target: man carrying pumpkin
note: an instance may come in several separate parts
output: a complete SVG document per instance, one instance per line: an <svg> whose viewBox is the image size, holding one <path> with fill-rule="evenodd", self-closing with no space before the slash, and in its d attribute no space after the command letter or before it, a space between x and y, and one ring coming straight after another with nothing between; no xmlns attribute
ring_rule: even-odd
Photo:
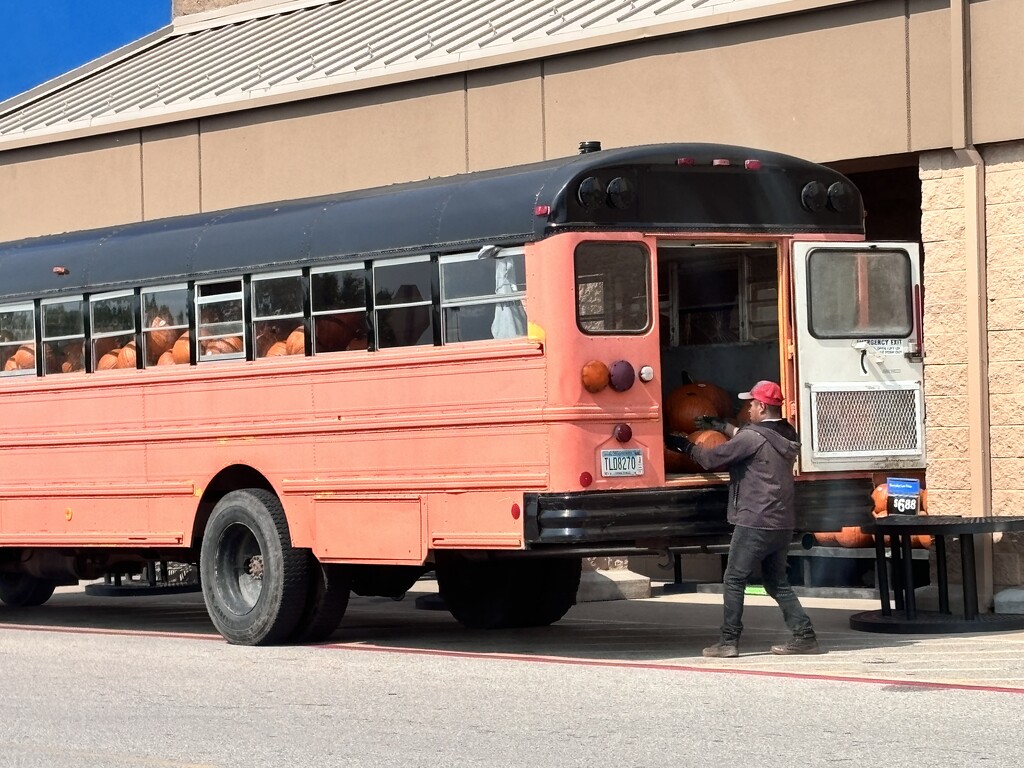
<svg viewBox="0 0 1024 768"><path fill-rule="evenodd" d="M782 416L783 394L778 384L762 380L738 398L750 401L750 423L740 429L718 418L701 418L696 426L722 432L730 438L726 443L710 448L698 447L681 435L666 434L665 444L670 449L685 454L704 468L728 468L730 474L728 520L734 526L723 583L724 619L719 642L703 650L704 657L730 658L738 656L745 588L759 563L765 590L778 603L793 637L785 644L772 646L771 652L780 655L821 653L812 624L788 581L786 573L787 558L795 527L793 466L799 450L799 438L795 429Z"/></svg>

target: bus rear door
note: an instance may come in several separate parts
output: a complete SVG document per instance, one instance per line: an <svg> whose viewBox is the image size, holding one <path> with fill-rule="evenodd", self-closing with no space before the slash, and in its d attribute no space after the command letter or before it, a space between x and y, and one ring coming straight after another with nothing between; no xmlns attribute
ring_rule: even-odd
<svg viewBox="0 0 1024 768"><path fill-rule="evenodd" d="M922 287L919 246L907 243L793 243L793 265L799 417L802 440L800 471L831 471L923 468L925 464L923 383Z"/></svg>

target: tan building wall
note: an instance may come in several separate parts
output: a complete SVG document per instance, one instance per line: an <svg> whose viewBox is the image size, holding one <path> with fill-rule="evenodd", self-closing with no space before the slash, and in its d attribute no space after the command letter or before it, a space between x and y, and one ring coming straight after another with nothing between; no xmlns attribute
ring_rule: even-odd
<svg viewBox="0 0 1024 768"><path fill-rule="evenodd" d="M967 295L968 249L965 239L967 190L964 166L952 151L929 152L921 155L922 223L925 257L925 282L926 374L929 511L933 514L971 514L971 475L969 447L975 429L969 417L967 316L972 302L981 299L987 302L987 342L992 514L1019 515L1024 504L1024 366L1024 257L1019 246L1024 234L1024 141L986 146L981 153L985 163L985 210L987 253L985 298ZM993 582L998 586L1024 583L1024 548L1019 537L1007 536L996 543L993 559Z"/></svg>
<svg viewBox="0 0 1024 768"><path fill-rule="evenodd" d="M174 17L185 15L214 10L249 1L247 0L173 0L172 7L172 13Z"/></svg>

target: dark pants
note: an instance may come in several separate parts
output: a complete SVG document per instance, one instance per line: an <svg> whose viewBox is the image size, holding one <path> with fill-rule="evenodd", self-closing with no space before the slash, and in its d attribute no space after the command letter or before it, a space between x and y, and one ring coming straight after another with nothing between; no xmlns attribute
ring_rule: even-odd
<svg viewBox="0 0 1024 768"><path fill-rule="evenodd" d="M727 565L723 579L724 611L724 622L721 628L721 642L734 643L738 641L743 628L742 621L745 588L759 563L765 590L780 606L787 626L796 638L814 638L814 631L810 620L789 583L786 575L787 555L793 536L792 530L764 530L736 525L731 540Z"/></svg>

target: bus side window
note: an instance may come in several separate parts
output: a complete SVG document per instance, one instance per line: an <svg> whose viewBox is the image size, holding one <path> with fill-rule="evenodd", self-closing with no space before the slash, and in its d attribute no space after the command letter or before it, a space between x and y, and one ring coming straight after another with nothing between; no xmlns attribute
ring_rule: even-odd
<svg viewBox="0 0 1024 768"><path fill-rule="evenodd" d="M305 351L305 328L303 320L303 284L301 272L292 272L252 277L252 302L253 334L257 358L284 355L302 355Z"/></svg>
<svg viewBox="0 0 1024 768"><path fill-rule="evenodd" d="M314 354L367 348L365 267L359 265L342 268L326 268L314 270L310 277L311 303L314 328Z"/></svg>
<svg viewBox="0 0 1024 768"><path fill-rule="evenodd" d="M444 344L489 339L525 337L527 331L526 314L523 301L525 296L525 268L523 252L519 250L498 250L494 248L486 248L478 252L441 257L441 301Z"/></svg>
<svg viewBox="0 0 1024 768"><path fill-rule="evenodd" d="M188 303L189 297L187 285L176 285L142 289L143 340L145 351L145 363L147 367L158 365L186 364L190 363Z"/></svg>
<svg viewBox="0 0 1024 768"><path fill-rule="evenodd" d="M241 278L211 283L197 284L196 289L197 316L198 320L197 334L200 361L215 359L240 359L245 357L242 296L242 283Z"/></svg>
<svg viewBox="0 0 1024 768"><path fill-rule="evenodd" d="M421 256L377 262L373 265L375 326L377 333L377 349L433 344L433 328L431 304L432 296L431 287L433 268L428 256Z"/></svg>
<svg viewBox="0 0 1024 768"><path fill-rule="evenodd" d="M85 350L84 317L84 302L82 296L68 299L54 300L44 300L41 305L42 313L43 371L44 375L60 374L83 370L82 362Z"/></svg>
<svg viewBox="0 0 1024 768"><path fill-rule="evenodd" d="M136 369L136 349L133 293L129 291L90 297L91 326L92 370L96 371L112 369ZM77 360L73 370L82 370L81 361Z"/></svg>
<svg viewBox="0 0 1024 768"><path fill-rule="evenodd" d="M0 308L0 375L22 375L35 373L35 335L34 324L35 320L34 307L31 303Z"/></svg>

